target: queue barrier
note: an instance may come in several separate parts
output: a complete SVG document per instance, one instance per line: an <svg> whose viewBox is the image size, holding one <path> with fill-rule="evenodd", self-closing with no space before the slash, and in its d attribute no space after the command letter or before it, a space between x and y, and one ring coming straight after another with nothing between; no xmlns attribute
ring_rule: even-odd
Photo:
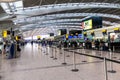
<svg viewBox="0 0 120 80"><path fill-rule="evenodd" d="M72 71L74 72L78 72L80 70L76 68L76 59L75 54L83 55L85 57L86 56L95 58L100 59L104 61L104 72L105 80L108 80L108 72L115 73L117 72L113 69L113 63L115 63L120 64L120 61L114 60L113 61L112 56L113 54L111 50L110 51L110 58L107 58L102 56L98 56L87 54L86 55L83 51L82 53L74 51L72 50L80 49L82 48L75 48L77 49L73 48L62 48L63 58L63 63L61 64L67 64L66 61L65 56L65 52L64 51L72 52L73 54L73 67ZM107 69L108 65L107 67L107 61L110 61L110 66L109 66L111 70L108 71ZM57 47L51 47L54 48L56 50ZM83 50L84 50L84 49L83 48ZM56 53L56 52L55 51L55 53ZM102 52L101 53L102 55Z"/></svg>
<svg viewBox="0 0 120 80"><path fill-rule="evenodd" d="M57 51L57 49L56 51L57 47L54 47L54 56L53 60L57 60L57 54L56 56Z"/></svg>
<svg viewBox="0 0 120 80"><path fill-rule="evenodd" d="M52 51L51 49L51 57L49 58L54 58L53 53L53 47L51 47Z"/></svg>
<svg viewBox="0 0 120 80"><path fill-rule="evenodd" d="M77 72L79 71L80 70L76 68L76 58L74 50L73 52L73 69L70 71Z"/></svg>
<svg viewBox="0 0 120 80"><path fill-rule="evenodd" d="M63 63L61 64L66 65L67 64L66 61L64 48L62 48L63 56Z"/></svg>
<svg viewBox="0 0 120 80"><path fill-rule="evenodd" d="M116 73L116 72L113 68L113 62L119 64L120 64L120 61L114 60L112 60L112 51L110 49L110 59L105 57L97 56L86 54L81 53L77 52L74 52L74 53L86 56L100 59L104 60L104 71L105 75L104 73L105 79L106 80L108 80L108 72L112 73ZM107 61L110 61L110 66L109 66L111 70L107 70ZM66 51L72 52L74 51L70 51L68 50ZM73 65L75 65L74 63ZM75 66L75 68L76 68L76 67Z"/></svg>

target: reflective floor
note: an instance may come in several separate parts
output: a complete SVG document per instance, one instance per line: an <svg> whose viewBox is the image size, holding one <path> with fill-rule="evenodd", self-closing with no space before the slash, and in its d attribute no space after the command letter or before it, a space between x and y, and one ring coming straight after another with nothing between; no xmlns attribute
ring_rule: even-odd
<svg viewBox="0 0 120 80"><path fill-rule="evenodd" d="M104 64L103 60L98 59L90 57L86 57L82 55L76 54L75 53L76 61L76 68L80 70L77 72L72 72L71 70L74 68L72 64L73 64L73 53L67 52L65 52L65 63L66 61L67 65L62 65L63 61L64 63L63 55L64 57L63 52L61 55L59 49L57 49L56 54L56 59L50 58L52 55L52 51L50 48L47 49L48 53L48 55L46 55L46 48L44 47L40 48L37 44L33 44L33 46L30 44L25 45L27 46L22 47L21 55L19 58L13 59L5 59L1 54L0 59L0 74L2 77L0 80L105 80L105 77ZM108 80L120 80L120 64L114 63L113 64L113 69L117 72L115 73L109 73L108 71ZM92 50L85 50L81 49L79 50L74 50L76 51L88 54L99 56L105 56L109 58L109 52L104 52ZM118 60L118 62L120 58L120 54L116 53L115 52L113 59ZM107 66L108 70L111 70L110 63L111 62L107 62ZM83 61L88 61L86 62L81 62ZM55 53L54 53L53 54L55 57ZM53 51L54 52L54 49ZM115 57L117 58L114 58Z"/></svg>

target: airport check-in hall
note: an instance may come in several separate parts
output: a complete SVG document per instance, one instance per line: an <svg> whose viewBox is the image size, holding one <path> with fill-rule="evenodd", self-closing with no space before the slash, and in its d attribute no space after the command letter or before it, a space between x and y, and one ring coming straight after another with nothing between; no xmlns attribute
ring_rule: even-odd
<svg viewBox="0 0 120 80"><path fill-rule="evenodd" d="M120 0L0 0L0 80L120 80Z"/></svg>

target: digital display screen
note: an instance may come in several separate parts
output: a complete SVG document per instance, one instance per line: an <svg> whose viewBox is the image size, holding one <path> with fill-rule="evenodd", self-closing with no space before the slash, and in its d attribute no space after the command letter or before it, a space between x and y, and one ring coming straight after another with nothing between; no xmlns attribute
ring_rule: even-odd
<svg viewBox="0 0 120 80"><path fill-rule="evenodd" d="M85 21L82 23L82 28L85 30L92 29L92 19Z"/></svg>
<svg viewBox="0 0 120 80"><path fill-rule="evenodd" d="M73 36L73 38L77 38L77 36Z"/></svg>
<svg viewBox="0 0 120 80"><path fill-rule="evenodd" d="M93 29L102 28L102 17L92 17L92 21L93 19L92 23L92 27Z"/></svg>
<svg viewBox="0 0 120 80"><path fill-rule="evenodd" d="M50 33L50 36L54 36L54 33Z"/></svg>
<svg viewBox="0 0 120 80"><path fill-rule="evenodd" d="M73 37L72 36L68 36L68 39L72 39Z"/></svg>
<svg viewBox="0 0 120 80"><path fill-rule="evenodd" d="M58 35L63 35L67 33L67 30L65 29L59 29L58 31Z"/></svg>
<svg viewBox="0 0 120 80"><path fill-rule="evenodd" d="M61 35L61 31L59 29L58 31L58 35Z"/></svg>
<svg viewBox="0 0 120 80"><path fill-rule="evenodd" d="M87 19L82 22L82 26L80 28L84 29L85 30L93 29L102 28L102 17L96 16L95 18L94 16L92 17Z"/></svg>

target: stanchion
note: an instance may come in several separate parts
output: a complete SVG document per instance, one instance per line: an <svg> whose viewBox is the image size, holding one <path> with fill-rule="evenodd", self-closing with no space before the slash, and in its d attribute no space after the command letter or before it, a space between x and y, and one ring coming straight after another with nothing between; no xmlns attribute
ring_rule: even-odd
<svg viewBox="0 0 120 80"><path fill-rule="evenodd" d="M48 46L48 55L50 51L50 46Z"/></svg>
<svg viewBox="0 0 120 80"><path fill-rule="evenodd" d="M110 69L112 70L107 71L111 73L116 73L115 69L114 71L113 68L113 64L110 60ZM110 59L112 59L112 53L110 48Z"/></svg>
<svg viewBox="0 0 120 80"><path fill-rule="evenodd" d="M79 71L80 70L76 68L76 61L75 52L73 50L73 69L70 71L77 72Z"/></svg>
<svg viewBox="0 0 120 80"><path fill-rule="evenodd" d="M62 48L58 49L60 50L60 54L62 54Z"/></svg>
<svg viewBox="0 0 120 80"><path fill-rule="evenodd" d="M45 53L46 49L45 44L43 47L43 53Z"/></svg>
<svg viewBox="0 0 120 80"><path fill-rule="evenodd" d="M70 57L69 53L67 52L65 53L67 53L66 57ZM67 47L67 49L68 49L68 48Z"/></svg>
<svg viewBox="0 0 120 80"><path fill-rule="evenodd" d="M49 58L54 58L53 53L53 47L51 47L51 57Z"/></svg>
<svg viewBox="0 0 120 80"><path fill-rule="evenodd" d="M63 58L63 63L61 64L66 65L67 64L66 61L65 57L65 53L64 48L62 48Z"/></svg>
<svg viewBox="0 0 120 80"><path fill-rule="evenodd" d="M105 75L104 73L105 79L106 80L108 80L107 68L107 64L105 56L104 58L104 71Z"/></svg>
<svg viewBox="0 0 120 80"><path fill-rule="evenodd" d="M83 61L81 62L88 62L85 60L85 56L83 55ZM83 54L86 54L85 53L85 49L83 47Z"/></svg>
<svg viewBox="0 0 120 80"><path fill-rule="evenodd" d="M38 43L38 51L40 49L40 45Z"/></svg>
<svg viewBox="0 0 120 80"><path fill-rule="evenodd" d="M56 49L57 48L56 46L54 52L54 56L53 60L57 60L56 53L57 52Z"/></svg>
<svg viewBox="0 0 120 80"><path fill-rule="evenodd" d="M46 45L46 55L48 55L48 47Z"/></svg>
<svg viewBox="0 0 120 80"><path fill-rule="evenodd" d="M115 47L113 45L113 57L111 58L118 58L116 57L115 56Z"/></svg>
<svg viewBox="0 0 120 80"><path fill-rule="evenodd" d="M102 57L103 52L102 54L103 51L101 49L100 54L102 58L103 56Z"/></svg>
<svg viewBox="0 0 120 80"><path fill-rule="evenodd" d="M40 48L40 49L42 53L42 44Z"/></svg>

